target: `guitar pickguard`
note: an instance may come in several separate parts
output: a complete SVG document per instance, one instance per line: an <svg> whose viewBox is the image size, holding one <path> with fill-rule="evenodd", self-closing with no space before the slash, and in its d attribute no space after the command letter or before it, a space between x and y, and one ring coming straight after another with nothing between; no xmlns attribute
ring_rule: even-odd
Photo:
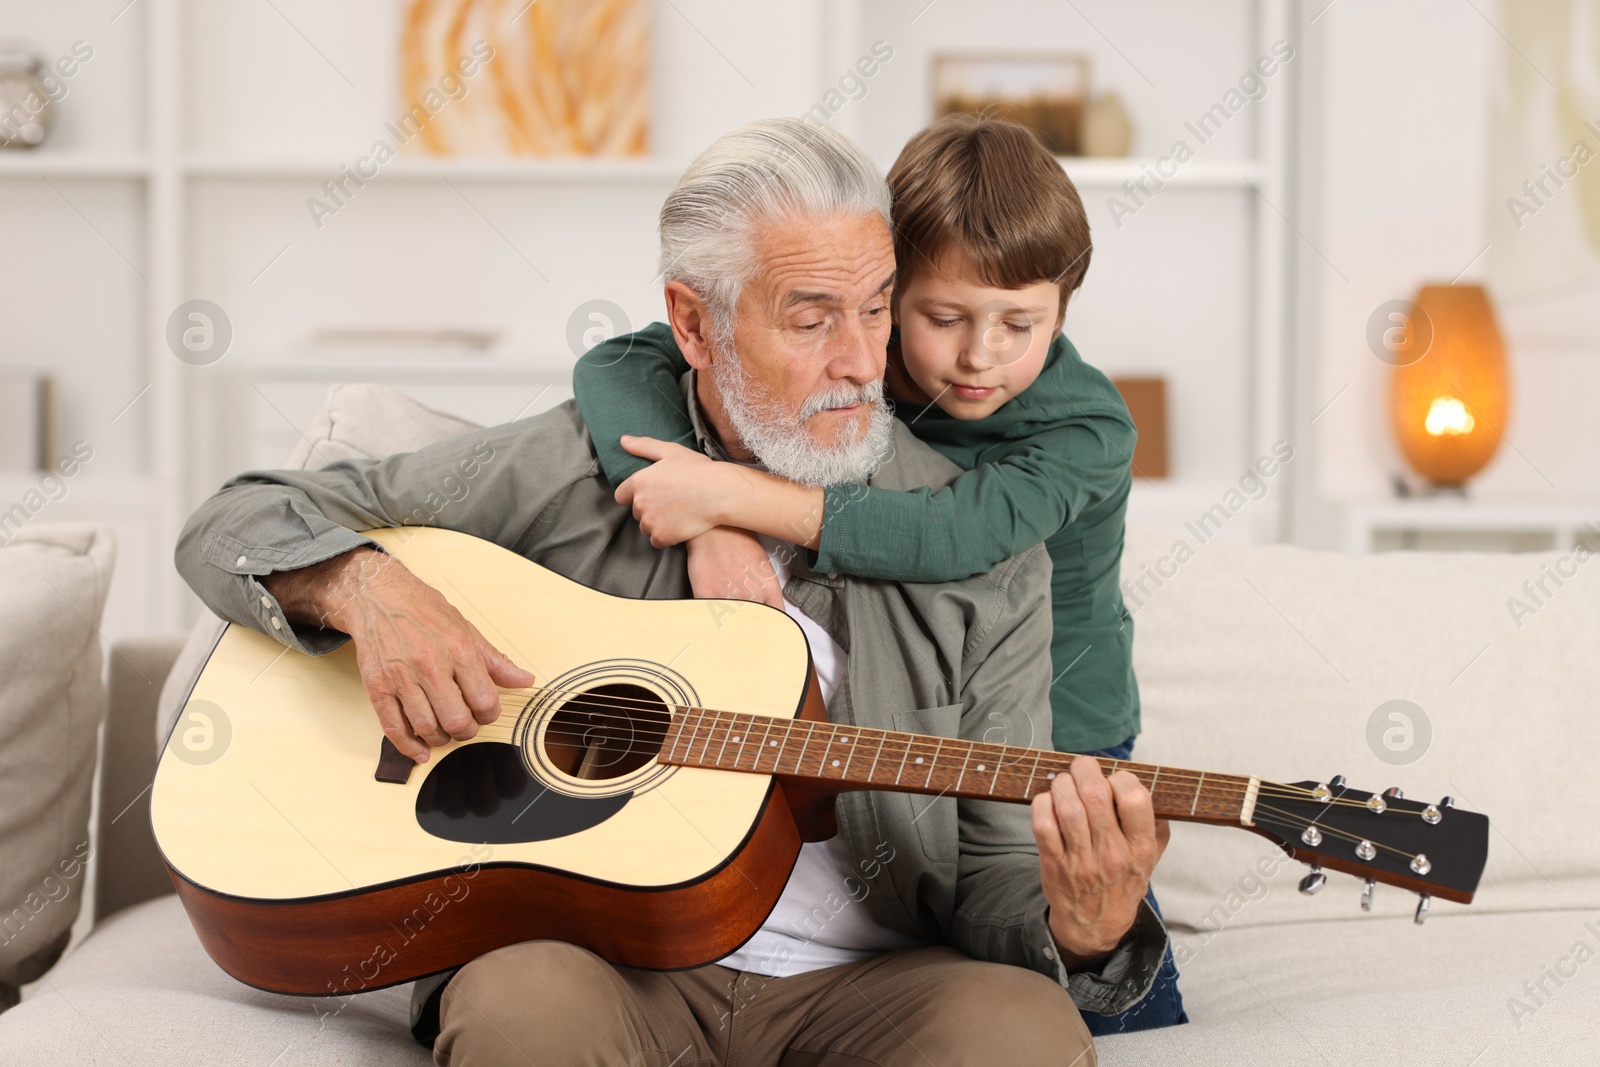
<svg viewBox="0 0 1600 1067"><path fill-rule="evenodd" d="M518 745L486 741L457 748L438 762L422 783L416 801L416 818L423 829L436 837L452 841L497 844L540 841L572 836L602 823L623 809L633 793L578 798L551 789L528 772Z"/></svg>

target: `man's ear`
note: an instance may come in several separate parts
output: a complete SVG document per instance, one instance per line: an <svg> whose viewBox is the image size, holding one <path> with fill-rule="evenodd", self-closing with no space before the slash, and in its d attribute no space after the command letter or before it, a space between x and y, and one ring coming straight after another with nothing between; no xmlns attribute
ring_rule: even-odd
<svg viewBox="0 0 1600 1067"><path fill-rule="evenodd" d="M668 322L673 332L675 340L686 362L697 370L705 370L711 365L713 351L711 342L712 322L710 308L697 293L680 281L667 282L664 292Z"/></svg>

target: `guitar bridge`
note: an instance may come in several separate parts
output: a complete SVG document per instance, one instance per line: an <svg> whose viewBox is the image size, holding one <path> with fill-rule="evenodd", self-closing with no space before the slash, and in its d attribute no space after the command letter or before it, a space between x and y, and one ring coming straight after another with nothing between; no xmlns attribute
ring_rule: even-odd
<svg viewBox="0 0 1600 1067"><path fill-rule="evenodd" d="M397 784L406 784L416 763L402 753L386 736L382 741L377 765L374 775L375 781Z"/></svg>

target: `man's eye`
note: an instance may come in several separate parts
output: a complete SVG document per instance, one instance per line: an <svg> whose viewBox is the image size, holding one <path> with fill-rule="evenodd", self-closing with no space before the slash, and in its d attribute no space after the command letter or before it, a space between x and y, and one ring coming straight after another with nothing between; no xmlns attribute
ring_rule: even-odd
<svg viewBox="0 0 1600 1067"><path fill-rule="evenodd" d="M803 323L799 324L799 328L804 331L813 331L825 325L825 321L814 321L816 322Z"/></svg>
<svg viewBox="0 0 1600 1067"><path fill-rule="evenodd" d="M881 315L888 310L886 306L878 306L867 309L867 314L871 316L876 317Z"/></svg>

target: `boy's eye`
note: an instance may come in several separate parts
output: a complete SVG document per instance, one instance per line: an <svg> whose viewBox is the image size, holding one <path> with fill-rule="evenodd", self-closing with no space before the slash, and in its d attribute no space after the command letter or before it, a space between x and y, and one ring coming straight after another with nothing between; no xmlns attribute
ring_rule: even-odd
<svg viewBox="0 0 1600 1067"><path fill-rule="evenodd" d="M961 320L958 318L942 318L930 316L930 322L936 326L943 327L950 327L956 325Z"/></svg>
<svg viewBox="0 0 1600 1067"><path fill-rule="evenodd" d="M1005 325L1011 332L1020 334L1031 332L1031 323L1017 323L1007 322Z"/></svg>

